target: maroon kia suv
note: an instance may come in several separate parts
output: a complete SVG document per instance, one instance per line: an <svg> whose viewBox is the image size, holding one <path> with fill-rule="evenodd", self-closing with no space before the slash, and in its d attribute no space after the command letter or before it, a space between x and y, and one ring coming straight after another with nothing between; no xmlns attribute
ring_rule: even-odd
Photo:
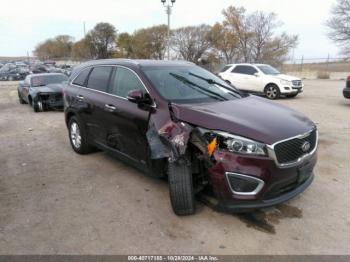
<svg viewBox="0 0 350 262"><path fill-rule="evenodd" d="M317 160L316 152L318 143L318 134L315 124L305 116L291 109L256 96L243 94L213 74L191 63L184 62L139 60L115 59L87 62L74 69L64 93L65 117L73 150L80 154L92 152L96 148L101 149L132 165L153 177L164 177L168 178L171 204L176 215L187 215L195 213L195 195L200 192L214 199L216 209L233 212L243 212L279 204L292 198L305 190L313 181L313 169Z"/></svg>

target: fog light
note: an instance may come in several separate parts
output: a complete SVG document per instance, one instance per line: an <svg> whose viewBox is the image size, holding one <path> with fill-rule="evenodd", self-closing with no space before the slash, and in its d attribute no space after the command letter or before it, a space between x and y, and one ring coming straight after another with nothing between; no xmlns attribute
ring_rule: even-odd
<svg viewBox="0 0 350 262"><path fill-rule="evenodd" d="M290 88L289 87L285 87L286 90L290 90Z"/></svg>
<svg viewBox="0 0 350 262"><path fill-rule="evenodd" d="M263 180L253 177L241 174L233 173L226 173L226 175L227 181L231 190L234 194L241 195L255 195L259 193L265 184Z"/></svg>

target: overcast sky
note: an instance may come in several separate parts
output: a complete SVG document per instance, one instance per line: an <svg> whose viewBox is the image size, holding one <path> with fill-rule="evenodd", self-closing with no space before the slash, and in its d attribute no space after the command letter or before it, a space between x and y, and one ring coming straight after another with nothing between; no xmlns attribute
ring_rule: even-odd
<svg viewBox="0 0 350 262"><path fill-rule="evenodd" d="M58 1L38 0L2 1L0 19L0 56L13 56L26 55L27 51L31 53L37 43L51 37L61 34L69 34L77 40L83 37L83 21L85 21L87 30L91 29L97 22L110 22L121 32L126 31L131 33L136 29L166 23L166 15L160 0L100 0L96 1L80 0L62 0ZM275 12L284 24L282 29L290 34L299 34L299 45L295 52L295 58L299 58L303 55L307 58L320 58L329 56L334 57L338 55L339 50L326 36L327 29L324 24L328 17L331 6L335 3L335 0L210 0L177 0L173 9L172 22L171 27L173 28L189 25L195 25L203 23L212 24L223 19L221 11L229 5L244 6L249 12L260 10Z"/></svg>

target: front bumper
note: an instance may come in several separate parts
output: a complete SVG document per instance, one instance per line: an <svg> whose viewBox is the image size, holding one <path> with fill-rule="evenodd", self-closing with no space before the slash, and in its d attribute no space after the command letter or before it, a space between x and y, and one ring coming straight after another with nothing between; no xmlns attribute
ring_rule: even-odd
<svg viewBox="0 0 350 262"><path fill-rule="evenodd" d="M350 99L350 87L347 87L343 89L343 94L344 98Z"/></svg>
<svg viewBox="0 0 350 262"><path fill-rule="evenodd" d="M312 183L314 177L313 173L313 169L317 161L317 156L316 152L311 156L298 164L298 165L286 168L279 168L272 159L260 157L255 157L239 156L226 152L216 152L214 156L217 161L215 165L209 169L209 174L210 180L217 203L215 208L220 211L237 213L251 211L255 209L270 207L287 201L301 193ZM264 187L255 195L245 195L235 194L230 186L228 179L226 179L226 173L235 173L244 174L264 181ZM302 179L300 170L307 166L306 172L303 172Z"/></svg>
<svg viewBox="0 0 350 262"><path fill-rule="evenodd" d="M300 86L282 86L281 89L281 94L289 94L302 93L303 91L304 85Z"/></svg>
<svg viewBox="0 0 350 262"><path fill-rule="evenodd" d="M56 108L63 109L63 98L62 93L40 93L39 95L42 101L43 105L47 108Z"/></svg>

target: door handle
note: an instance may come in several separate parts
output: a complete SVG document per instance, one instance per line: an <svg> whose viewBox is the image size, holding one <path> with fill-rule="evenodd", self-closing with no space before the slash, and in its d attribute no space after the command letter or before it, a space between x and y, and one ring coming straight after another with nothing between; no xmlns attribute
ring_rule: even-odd
<svg viewBox="0 0 350 262"><path fill-rule="evenodd" d="M115 111L116 109L117 108L113 105L105 104L105 109L109 111Z"/></svg>
<svg viewBox="0 0 350 262"><path fill-rule="evenodd" d="M84 96L80 95L75 96L79 99L78 100L82 101L83 99L84 101Z"/></svg>

